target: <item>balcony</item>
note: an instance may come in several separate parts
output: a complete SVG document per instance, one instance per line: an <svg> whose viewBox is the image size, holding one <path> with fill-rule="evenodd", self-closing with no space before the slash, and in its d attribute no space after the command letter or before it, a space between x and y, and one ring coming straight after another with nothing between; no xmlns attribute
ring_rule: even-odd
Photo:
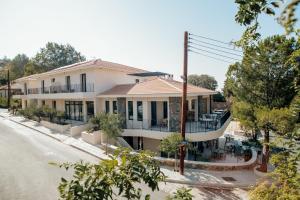
<svg viewBox="0 0 300 200"><path fill-rule="evenodd" d="M89 83L84 87L83 88L81 84L63 85L59 85L47 87L41 88L31 88L27 90L27 93L28 95L33 94L47 94L66 93L73 93L90 92L94 92L94 85L93 83Z"/></svg>
<svg viewBox="0 0 300 200"><path fill-rule="evenodd" d="M195 133L204 132L215 131L221 128L229 118L230 117L230 113L228 110L227 112L221 113L217 115L211 114L204 114L208 116L202 118L197 121L187 121L186 124L186 133ZM140 129L153 131L166 132L171 132L167 121L162 121L161 123L157 123L150 119L151 120L145 120L141 121L137 121L129 120L127 122L127 129ZM207 117L210 116L212 117Z"/></svg>

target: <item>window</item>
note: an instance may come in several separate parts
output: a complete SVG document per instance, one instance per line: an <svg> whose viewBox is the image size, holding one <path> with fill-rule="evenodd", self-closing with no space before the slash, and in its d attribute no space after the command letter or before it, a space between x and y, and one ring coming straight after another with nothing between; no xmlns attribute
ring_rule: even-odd
<svg viewBox="0 0 300 200"><path fill-rule="evenodd" d="M135 79L135 82L138 83L139 83L139 79Z"/></svg>
<svg viewBox="0 0 300 200"><path fill-rule="evenodd" d="M79 121L83 121L83 108L82 101L65 101L65 111L67 119L75 120Z"/></svg>
<svg viewBox="0 0 300 200"><path fill-rule="evenodd" d="M86 102L87 106L87 114L88 118L92 118L90 117L94 116L94 102L92 101L88 101Z"/></svg>
<svg viewBox="0 0 300 200"><path fill-rule="evenodd" d="M118 110L117 109L117 101L113 101L113 113L116 114L117 114Z"/></svg>
<svg viewBox="0 0 300 200"><path fill-rule="evenodd" d="M142 101L137 101L137 120L139 121L143 121L143 105Z"/></svg>
<svg viewBox="0 0 300 200"><path fill-rule="evenodd" d="M128 101L128 118L129 120L133 120L133 102L132 101Z"/></svg>
<svg viewBox="0 0 300 200"><path fill-rule="evenodd" d="M109 101L105 101L105 112L108 113L110 112L110 102Z"/></svg>
<svg viewBox="0 0 300 200"><path fill-rule="evenodd" d="M87 91L86 84L86 74L82 74L81 73L80 78L81 92L86 92Z"/></svg>
<svg viewBox="0 0 300 200"><path fill-rule="evenodd" d="M41 93L45 93L45 81L43 79L41 82Z"/></svg>
<svg viewBox="0 0 300 200"><path fill-rule="evenodd" d="M54 83L55 82L55 78L52 78L51 81L51 83Z"/></svg>
<svg viewBox="0 0 300 200"><path fill-rule="evenodd" d="M168 118L168 104L165 100L163 103L163 118L166 119Z"/></svg>
<svg viewBox="0 0 300 200"><path fill-rule="evenodd" d="M66 76L65 80L66 84L66 88L67 92L70 92L71 90L71 81L70 76Z"/></svg>
<svg viewBox="0 0 300 200"><path fill-rule="evenodd" d="M45 106L45 100L42 100L42 106Z"/></svg>
<svg viewBox="0 0 300 200"><path fill-rule="evenodd" d="M52 101L52 108L56 110L56 101Z"/></svg>

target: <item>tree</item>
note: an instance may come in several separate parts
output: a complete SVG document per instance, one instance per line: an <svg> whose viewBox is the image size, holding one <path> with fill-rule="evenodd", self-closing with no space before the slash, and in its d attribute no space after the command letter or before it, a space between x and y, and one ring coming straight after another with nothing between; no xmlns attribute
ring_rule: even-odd
<svg viewBox="0 0 300 200"><path fill-rule="evenodd" d="M218 84L214 77L205 74L199 75L193 74L188 76L188 83L189 83L196 86L206 88L212 90L216 90L216 89L218 86Z"/></svg>
<svg viewBox="0 0 300 200"><path fill-rule="evenodd" d="M122 120L124 119L121 119L120 115L116 114L106 113L100 113L98 117L100 120L100 128L107 138L106 145L106 155L108 152L108 147L109 139L114 139L118 137L123 132L122 127Z"/></svg>
<svg viewBox="0 0 300 200"><path fill-rule="evenodd" d="M68 65L86 60L86 59L81 53L76 51L74 47L73 48L70 44L62 45L64 44L59 44L52 42L48 42L45 48L41 48L39 53L37 53L33 59L34 63L40 66L46 67L48 69L54 69L63 66Z"/></svg>
<svg viewBox="0 0 300 200"><path fill-rule="evenodd" d="M300 0L290 0L287 2L280 0L235 0L235 3L238 4L238 11L235 17L235 21L241 25L245 26L246 28L240 40L235 45L241 46L245 48L251 44L252 44L259 40L261 35L258 31L260 27L259 18L260 15L265 14L270 16L274 16L277 20L285 29L287 34L299 32L299 29L295 31L295 26L298 19L297 18L295 13L297 8L300 4ZM283 4L285 6L282 11L281 14L276 16L276 10L280 9Z"/></svg>
<svg viewBox="0 0 300 200"><path fill-rule="evenodd" d="M25 65L24 74L26 76L33 75L33 74L45 72L47 70L42 66L40 66L36 64L31 60Z"/></svg>
<svg viewBox="0 0 300 200"><path fill-rule="evenodd" d="M287 39L283 36L272 36L258 43L258 45L254 45L249 47L245 50L243 59L241 63L238 62L230 66L227 73L227 78L225 88L234 96L235 102L244 102L254 111L253 126L259 124L258 126L264 133L264 139L263 162L261 166L261 171L266 171L269 152L269 135L270 131L273 131L274 127L270 126L270 121L274 120L268 113L273 112L277 114L279 113L275 110L289 106L292 100L296 95L296 91L293 84L294 79L297 75L292 65L288 65L286 64L291 54L299 47L293 39ZM242 114L241 112L239 118L243 119ZM266 118L263 116L265 115L269 116ZM250 120L249 116L246 116Z"/></svg>
<svg viewBox="0 0 300 200"><path fill-rule="evenodd" d="M160 146L160 150L163 152L167 152L169 159L170 154L174 154L175 158L175 164L174 169L176 172L177 168L177 158L179 146L181 144L182 140L182 138L180 134L178 133L172 133L172 134L166 137L161 141Z"/></svg>
<svg viewBox="0 0 300 200"><path fill-rule="evenodd" d="M11 62L8 63L7 67L10 71L10 78L11 80L15 80L16 79L24 76L25 66L29 61L29 58L24 54L18 54L18 55L14 57L11 61Z"/></svg>
<svg viewBox="0 0 300 200"><path fill-rule="evenodd" d="M61 199L84 200L92 199L99 200L115 199L120 196L127 199L141 199L142 195L142 189L136 184L144 183L154 191L159 190L158 183L165 181L165 175L160 170L160 166L158 161L154 160L153 154L141 151L140 153L132 153L127 149L123 150L119 149L110 157L111 159L107 160L101 160L98 164L84 163L83 161L71 164L72 163L65 163L61 164L51 163L67 170L72 169L74 172L72 179L68 181L64 178L61 178L61 182L59 186L59 191ZM146 194L144 199L150 199L150 194Z"/></svg>

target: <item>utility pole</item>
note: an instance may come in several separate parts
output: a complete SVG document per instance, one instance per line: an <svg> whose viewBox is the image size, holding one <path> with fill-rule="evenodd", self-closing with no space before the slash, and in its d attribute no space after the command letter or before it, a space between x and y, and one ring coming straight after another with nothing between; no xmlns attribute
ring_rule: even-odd
<svg viewBox="0 0 300 200"><path fill-rule="evenodd" d="M181 130L182 142L180 146L180 174L183 175L184 173L184 160L186 153L186 147L185 134L186 124L187 112L186 108L187 108L186 104L187 90L187 75L188 55L188 33L186 30L184 33L184 56L183 69L183 73L182 77L183 81L182 100L181 105Z"/></svg>
<svg viewBox="0 0 300 200"><path fill-rule="evenodd" d="M7 96L7 104L9 110L10 108L10 103L11 93L10 78L10 73L8 69L7 74L7 87L8 91Z"/></svg>

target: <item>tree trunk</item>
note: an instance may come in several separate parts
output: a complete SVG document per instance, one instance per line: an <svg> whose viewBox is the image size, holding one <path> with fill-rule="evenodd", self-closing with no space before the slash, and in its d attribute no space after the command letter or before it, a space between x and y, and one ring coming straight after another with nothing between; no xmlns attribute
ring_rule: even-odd
<svg viewBox="0 0 300 200"><path fill-rule="evenodd" d="M262 172L267 172L268 163L269 157L269 130L265 130L264 133L264 142L263 146L262 161L261 165L259 170Z"/></svg>

